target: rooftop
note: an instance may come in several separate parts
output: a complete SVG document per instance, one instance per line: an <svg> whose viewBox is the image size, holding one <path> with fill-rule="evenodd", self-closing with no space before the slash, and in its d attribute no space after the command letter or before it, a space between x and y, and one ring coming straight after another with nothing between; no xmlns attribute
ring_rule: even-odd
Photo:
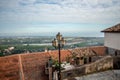
<svg viewBox="0 0 120 80"><path fill-rule="evenodd" d="M120 34L120 23L118 24L113 26L102 31L100 32L111 32L118 33L119 32Z"/></svg>
<svg viewBox="0 0 120 80"><path fill-rule="evenodd" d="M48 80L48 76L45 73L45 69L46 61L47 63L50 56L55 59L58 59L58 50L54 50L54 51L41 52L37 52L31 53L21 54L11 55L3 57L0 57L0 80L10 80L8 79L15 80L23 79L28 80L39 80L37 79L44 80ZM88 51L88 52L92 50L94 50L97 54L102 55L106 53L104 53L106 48L103 46L97 46L95 47L89 47L89 49L83 48L83 50L82 50L78 48L73 50L73 51L77 53L77 52L82 55L83 52ZM61 60L62 62L66 61L66 57L67 57L71 54L72 50L61 50ZM66 67L68 70L68 66L70 68L74 67L72 66L67 65Z"/></svg>

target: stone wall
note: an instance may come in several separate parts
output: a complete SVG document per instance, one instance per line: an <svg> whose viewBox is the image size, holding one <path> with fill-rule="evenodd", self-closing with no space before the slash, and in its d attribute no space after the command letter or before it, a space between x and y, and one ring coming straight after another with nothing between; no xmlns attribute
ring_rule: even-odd
<svg viewBox="0 0 120 80"><path fill-rule="evenodd" d="M113 68L113 58L111 56L107 56L105 57L90 64L88 64L81 66L81 67L69 70L62 71L61 76L62 74L62 79L67 79L72 78L76 76L82 76L83 75L92 73L102 71Z"/></svg>
<svg viewBox="0 0 120 80"><path fill-rule="evenodd" d="M85 67L83 65L82 67L78 67L73 69L67 70L63 70L61 73L62 80L67 78L71 78L77 76L81 76L85 74Z"/></svg>
<svg viewBox="0 0 120 80"><path fill-rule="evenodd" d="M114 67L113 65L114 69L120 69L120 55L116 56L113 57L113 61Z"/></svg>
<svg viewBox="0 0 120 80"><path fill-rule="evenodd" d="M92 63L84 66L87 68L85 68L85 72L86 74L100 71L107 70L108 69L112 69L113 67L113 58L111 56L107 56L103 58Z"/></svg>

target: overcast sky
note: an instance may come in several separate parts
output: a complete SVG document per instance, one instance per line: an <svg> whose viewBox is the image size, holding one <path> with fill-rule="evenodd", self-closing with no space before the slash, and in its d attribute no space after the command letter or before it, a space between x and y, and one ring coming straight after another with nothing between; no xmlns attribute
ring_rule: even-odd
<svg viewBox="0 0 120 80"><path fill-rule="evenodd" d="M52 36L56 35L57 32L61 32L63 35L68 36L97 36L95 37L103 36L103 35L100 31L104 29L112 26L116 24L120 23L120 0L0 0L0 35L5 35L9 34L10 35L26 35L30 34L37 35L43 35L41 36L48 35L52 35Z"/></svg>

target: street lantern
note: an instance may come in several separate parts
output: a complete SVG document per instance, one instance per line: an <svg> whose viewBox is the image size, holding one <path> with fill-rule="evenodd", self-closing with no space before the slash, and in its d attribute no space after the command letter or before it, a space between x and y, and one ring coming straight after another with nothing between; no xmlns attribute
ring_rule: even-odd
<svg viewBox="0 0 120 80"><path fill-rule="evenodd" d="M65 40L60 33L59 31L57 35L56 36L56 37L52 42L52 46L56 48L57 50L58 48L59 56L59 67L58 80L62 79L61 78L61 55L60 51L61 49L65 44Z"/></svg>

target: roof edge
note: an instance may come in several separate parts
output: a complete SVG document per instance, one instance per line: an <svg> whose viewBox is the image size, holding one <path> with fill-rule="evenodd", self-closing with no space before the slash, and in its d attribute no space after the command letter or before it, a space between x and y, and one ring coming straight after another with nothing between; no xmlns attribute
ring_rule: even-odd
<svg viewBox="0 0 120 80"><path fill-rule="evenodd" d="M102 32L115 33L120 33L120 23L117 24L111 27L105 29L100 32Z"/></svg>

